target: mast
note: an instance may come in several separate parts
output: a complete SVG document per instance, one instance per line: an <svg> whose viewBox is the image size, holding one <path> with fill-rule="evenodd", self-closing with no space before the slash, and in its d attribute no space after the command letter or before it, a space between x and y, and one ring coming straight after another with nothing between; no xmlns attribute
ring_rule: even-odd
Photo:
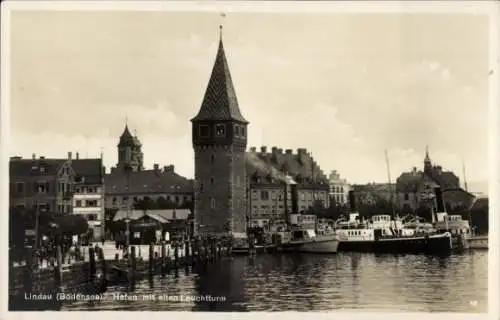
<svg viewBox="0 0 500 320"><path fill-rule="evenodd" d="M468 191L468 187L467 182L466 171L465 164L462 158L462 166L464 181L464 187L465 191L469 192Z"/></svg>
<svg viewBox="0 0 500 320"><path fill-rule="evenodd" d="M388 178L389 187L390 193L390 199L392 211L392 215L395 220L394 200L394 197L391 178L389 161L387 149L385 149L385 157L386 167Z"/></svg>

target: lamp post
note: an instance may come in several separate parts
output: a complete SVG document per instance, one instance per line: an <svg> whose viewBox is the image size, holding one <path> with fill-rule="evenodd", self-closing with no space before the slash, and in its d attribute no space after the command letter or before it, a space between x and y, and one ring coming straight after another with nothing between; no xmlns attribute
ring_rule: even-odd
<svg viewBox="0 0 500 320"><path fill-rule="evenodd" d="M130 217L130 213L131 209L130 199L127 199L127 209L126 211L127 213L125 221L126 223L126 244L127 252L130 245L130 221L131 221ZM130 165L126 165L125 169L127 174L127 190L130 195L131 179L131 174L132 168Z"/></svg>

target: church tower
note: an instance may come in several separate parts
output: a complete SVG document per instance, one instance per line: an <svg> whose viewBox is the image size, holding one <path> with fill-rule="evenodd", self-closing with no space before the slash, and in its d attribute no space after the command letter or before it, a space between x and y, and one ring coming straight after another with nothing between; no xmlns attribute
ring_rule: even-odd
<svg viewBox="0 0 500 320"><path fill-rule="evenodd" d="M143 159L142 146L140 142L137 137L132 135L129 130L126 123L124 131L121 136L119 142L117 146L118 150L118 158L117 169L124 170L128 167L132 169L134 172L143 170Z"/></svg>
<svg viewBox="0 0 500 320"><path fill-rule="evenodd" d="M222 38L222 26L220 26L220 36L217 54L203 100L198 114L192 120L192 140L195 156L195 204L194 208L195 226L195 232L221 233L230 232L236 237L244 236L246 232L246 214L247 208L245 154L247 143L247 130L248 122L241 114L225 54Z"/></svg>
<svg viewBox="0 0 500 320"><path fill-rule="evenodd" d="M426 155L424 161L424 172L426 173L430 173L432 170L432 165L431 160L429 154L428 148L426 145Z"/></svg>

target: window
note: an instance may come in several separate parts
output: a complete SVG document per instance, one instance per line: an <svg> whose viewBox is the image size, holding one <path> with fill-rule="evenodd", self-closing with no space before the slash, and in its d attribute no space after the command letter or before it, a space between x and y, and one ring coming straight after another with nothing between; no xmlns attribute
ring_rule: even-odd
<svg viewBox="0 0 500 320"><path fill-rule="evenodd" d="M82 201L80 200L76 200L76 202L75 206L78 207L82 207ZM116 199L115 197L114 199Z"/></svg>
<svg viewBox="0 0 500 320"><path fill-rule="evenodd" d="M87 215L87 220L89 221L93 221L97 220L97 215L95 214L91 214Z"/></svg>
<svg viewBox="0 0 500 320"><path fill-rule="evenodd" d="M98 204L97 200L87 200L86 202L86 206L89 207L97 207L98 205Z"/></svg>
<svg viewBox="0 0 500 320"><path fill-rule="evenodd" d="M245 127L243 126L241 127L240 128L240 135L242 138L245 137Z"/></svg>
<svg viewBox="0 0 500 320"><path fill-rule="evenodd" d="M199 128L199 133L200 137L205 138L210 137L210 127L207 125L200 125Z"/></svg>
<svg viewBox="0 0 500 320"><path fill-rule="evenodd" d="M41 193L48 193L49 191L49 183L44 181L37 181L39 182L35 182L34 186L35 188L35 192L40 194Z"/></svg>
<svg viewBox="0 0 500 320"><path fill-rule="evenodd" d="M215 199L213 198L211 198L211 202L210 203L211 209L215 209L216 203Z"/></svg>
<svg viewBox="0 0 500 320"><path fill-rule="evenodd" d="M16 185L16 189L17 193L24 193L24 182L17 182Z"/></svg>
<svg viewBox="0 0 500 320"><path fill-rule="evenodd" d="M404 200L409 200L409 196L408 193L405 193L404 196Z"/></svg>
<svg viewBox="0 0 500 320"><path fill-rule="evenodd" d="M48 212L50 209L50 205L47 203L38 203L38 210L41 212Z"/></svg>
<svg viewBox="0 0 500 320"><path fill-rule="evenodd" d="M200 191L201 193L204 192L204 187L203 182L200 182Z"/></svg>
<svg viewBox="0 0 500 320"><path fill-rule="evenodd" d="M226 125L224 124L217 124L215 127L215 136L217 137L221 137L221 138L226 136Z"/></svg>
<svg viewBox="0 0 500 320"><path fill-rule="evenodd" d="M215 155L211 155L211 163L213 164L215 161Z"/></svg>
<svg viewBox="0 0 500 320"><path fill-rule="evenodd" d="M118 198L114 197L112 199L112 204L115 205L117 201L117 199Z"/></svg>
<svg viewBox="0 0 500 320"><path fill-rule="evenodd" d="M234 128L235 136L238 137L239 137L240 133L240 127L237 125L235 125Z"/></svg>
<svg viewBox="0 0 500 320"><path fill-rule="evenodd" d="M214 178L212 176L210 179L211 186L214 186L215 182Z"/></svg>
<svg viewBox="0 0 500 320"><path fill-rule="evenodd" d="M261 193L261 200L269 200L269 192L266 190L262 190Z"/></svg>
<svg viewBox="0 0 500 320"><path fill-rule="evenodd" d="M179 203L179 196L176 195L175 198L175 203Z"/></svg>

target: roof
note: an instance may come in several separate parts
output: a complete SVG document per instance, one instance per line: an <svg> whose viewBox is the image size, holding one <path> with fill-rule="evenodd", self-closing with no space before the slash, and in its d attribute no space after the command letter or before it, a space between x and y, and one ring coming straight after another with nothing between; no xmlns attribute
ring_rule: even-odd
<svg viewBox="0 0 500 320"><path fill-rule="evenodd" d="M9 172L11 177L45 176L53 176L57 174L57 172L61 166L69 161L68 159L51 159L46 158L42 159L21 159L11 160L9 164ZM102 160L98 158L96 159L75 159L71 160L71 166L77 175L85 177L85 184L101 184L102 172ZM44 172L40 172L40 168L44 168Z"/></svg>
<svg viewBox="0 0 500 320"><path fill-rule="evenodd" d="M455 188L459 187L459 180L457 176L452 172L448 171L442 171L438 169L438 166L437 166L426 172L419 171L407 172L401 174L397 179L396 188L397 192L416 192L422 179L426 176L434 181L443 188Z"/></svg>
<svg viewBox="0 0 500 320"><path fill-rule="evenodd" d="M244 123L248 123L241 113L239 107L224 50L223 43L221 37L219 44L217 55L212 71L199 112L191 121L201 121L212 120L227 121L234 120Z"/></svg>
<svg viewBox="0 0 500 320"><path fill-rule="evenodd" d="M67 159L19 159L13 160L11 159L9 163L9 173L10 177L15 177L17 178L22 177L39 176L41 175L52 176L56 175L58 170L64 163L68 161ZM39 168L44 168L43 173Z"/></svg>
<svg viewBox="0 0 500 320"><path fill-rule="evenodd" d="M174 211L177 220L186 220L191 212L189 209L169 209L167 210L133 210L129 211L123 210L119 210L114 217L113 221L123 220L128 217L131 220L136 220L141 218L145 216L148 216L162 223L167 223L172 220L174 220Z"/></svg>
<svg viewBox="0 0 500 320"><path fill-rule="evenodd" d="M83 177L83 184L102 184L103 172L102 159L97 158L95 159L76 159L71 161L71 166L78 176Z"/></svg>
<svg viewBox="0 0 500 320"><path fill-rule="evenodd" d="M130 133L128 126L129 125L125 125L124 131L120 137L119 143L118 146L123 146L121 147L128 146L139 146L141 145L138 139Z"/></svg>
<svg viewBox="0 0 500 320"><path fill-rule="evenodd" d="M192 193L194 189L193 181L181 176L173 171L163 171L159 169L148 170L133 172L130 173L130 190L128 190L128 175L122 171L118 170L109 174L106 174L104 179L105 183L105 194L139 194L162 193Z"/></svg>
<svg viewBox="0 0 500 320"><path fill-rule="evenodd" d="M287 175L291 176L297 183L300 188L320 188L329 189L328 180L324 173L306 149L298 149L296 155L289 150L284 153L282 149L274 147L272 153L251 151L246 153L246 168L248 176L252 185L270 185L284 183Z"/></svg>

